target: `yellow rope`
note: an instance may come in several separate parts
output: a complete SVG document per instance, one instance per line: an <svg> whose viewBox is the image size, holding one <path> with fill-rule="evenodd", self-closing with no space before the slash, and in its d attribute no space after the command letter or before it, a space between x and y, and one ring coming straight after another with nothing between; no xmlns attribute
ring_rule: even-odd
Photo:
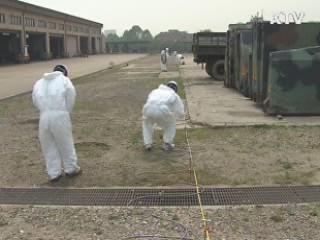
<svg viewBox="0 0 320 240"><path fill-rule="evenodd" d="M196 173L194 163L192 154L189 140L187 128L187 125L185 125L186 141L187 141L189 154L190 160L190 168L193 173L195 182L196 190L201 213L203 223L203 227L205 232L205 240L210 240L210 234L209 229L207 225L207 220L205 217L204 209L203 208L200 189L199 187Z"/></svg>

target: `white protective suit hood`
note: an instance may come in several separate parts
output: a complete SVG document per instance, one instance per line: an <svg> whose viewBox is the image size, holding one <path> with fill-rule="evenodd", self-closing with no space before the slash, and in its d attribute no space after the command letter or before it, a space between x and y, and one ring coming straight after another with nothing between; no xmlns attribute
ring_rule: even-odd
<svg viewBox="0 0 320 240"><path fill-rule="evenodd" d="M56 71L44 74L42 79L38 81L35 85L33 89L33 96L32 94L34 104L41 112L48 111L66 111L71 112L74 104L75 98L75 91L73 86L69 78L65 77L62 72Z"/></svg>

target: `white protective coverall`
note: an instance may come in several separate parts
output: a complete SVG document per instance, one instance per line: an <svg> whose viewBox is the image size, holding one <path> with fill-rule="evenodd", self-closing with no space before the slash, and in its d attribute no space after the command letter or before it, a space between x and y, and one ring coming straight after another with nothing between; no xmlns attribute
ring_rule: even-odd
<svg viewBox="0 0 320 240"><path fill-rule="evenodd" d="M163 138L163 142L171 144L173 143L176 132L176 118L182 119L185 115L183 102L179 96L173 89L165 85L161 84L158 88L154 90L149 94L148 99L143 108L143 137L145 146L153 143L153 139L154 123L158 124L164 131Z"/></svg>
<svg viewBox="0 0 320 240"><path fill-rule="evenodd" d="M165 50L164 48L161 52L160 57L161 71L167 72L167 62L169 55L169 50L167 47Z"/></svg>
<svg viewBox="0 0 320 240"><path fill-rule="evenodd" d="M64 76L62 72L56 71L50 73L45 73L42 79L38 80L34 86L32 95L33 103L40 111L39 132L39 137L43 154L46 161L46 168L49 176L52 180L61 174L61 164L63 161L64 171L66 173L72 173L77 167L77 157L74 145L72 133L72 128L69 114L72 110L75 102L76 92L72 83L68 77Z"/></svg>
<svg viewBox="0 0 320 240"><path fill-rule="evenodd" d="M184 61L183 60L184 58L182 54L177 54L176 57L175 61L177 65L183 65Z"/></svg>

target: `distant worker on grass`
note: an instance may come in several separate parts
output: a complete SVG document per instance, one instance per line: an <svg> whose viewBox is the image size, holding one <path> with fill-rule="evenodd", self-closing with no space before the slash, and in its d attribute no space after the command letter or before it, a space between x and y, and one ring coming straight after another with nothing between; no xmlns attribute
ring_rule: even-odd
<svg viewBox="0 0 320 240"><path fill-rule="evenodd" d="M177 65L185 65L184 56L181 54L177 54L176 57L175 61Z"/></svg>
<svg viewBox="0 0 320 240"><path fill-rule="evenodd" d="M169 57L169 48L166 48L162 50L161 53L160 60L161 66L161 70L162 72L166 72L168 71L167 68L167 61Z"/></svg>
<svg viewBox="0 0 320 240"><path fill-rule="evenodd" d="M154 90L149 94L148 99L143 108L142 115L143 113L143 138L146 150L151 150L153 143L153 136L154 128L155 124L159 125L164 131L163 138L163 145L162 149L165 151L170 151L174 148L174 144L173 144L176 132L176 118L180 119L184 118L184 114L185 115L183 102L177 93L178 91L178 84L174 81L170 81L167 85L161 84L158 88Z"/></svg>
<svg viewBox="0 0 320 240"><path fill-rule="evenodd" d="M77 164L77 157L73 141L71 121L69 113L71 113L75 102L76 92L74 87L71 81L68 77L68 71L65 65L57 65L51 73L45 73L42 79L38 80L34 86L32 96L34 105L40 110L39 133L39 137L43 154L46 161L46 168L51 182L57 182L62 176L62 164L63 162L64 171L67 177L73 177L81 174L83 172Z"/></svg>

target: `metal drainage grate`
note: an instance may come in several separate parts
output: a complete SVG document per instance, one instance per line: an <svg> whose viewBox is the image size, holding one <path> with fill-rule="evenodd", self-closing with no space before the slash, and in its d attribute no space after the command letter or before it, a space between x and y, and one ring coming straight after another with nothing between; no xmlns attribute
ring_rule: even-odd
<svg viewBox="0 0 320 240"><path fill-rule="evenodd" d="M85 206L194 206L199 205L197 193L195 189L74 189L52 188L0 188L0 204L43 205L62 205ZM201 195L202 204L206 206L233 205L249 205L300 203L320 202L320 186L283 186L281 187L265 187L231 188L207 188L202 190Z"/></svg>

